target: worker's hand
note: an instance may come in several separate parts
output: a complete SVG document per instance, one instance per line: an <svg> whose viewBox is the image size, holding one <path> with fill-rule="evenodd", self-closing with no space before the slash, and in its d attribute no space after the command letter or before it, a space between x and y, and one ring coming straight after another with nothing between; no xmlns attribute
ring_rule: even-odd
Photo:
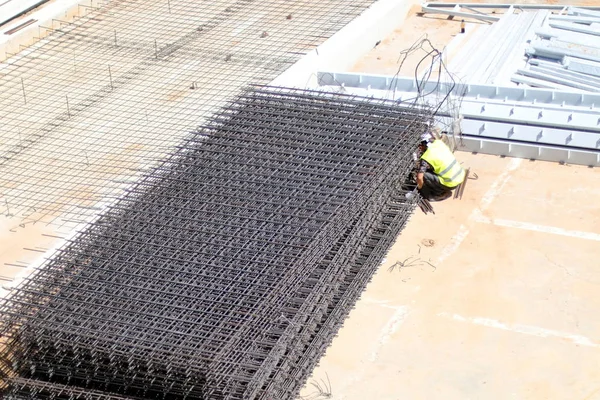
<svg viewBox="0 0 600 400"><path fill-rule="evenodd" d="M417 175L417 188L420 189L423 187L424 181L424 173L420 172Z"/></svg>

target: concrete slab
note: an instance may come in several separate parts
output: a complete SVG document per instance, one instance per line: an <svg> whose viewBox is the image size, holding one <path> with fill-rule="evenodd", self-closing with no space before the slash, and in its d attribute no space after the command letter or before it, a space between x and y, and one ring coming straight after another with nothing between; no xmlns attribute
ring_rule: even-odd
<svg viewBox="0 0 600 400"><path fill-rule="evenodd" d="M304 398L320 399L313 383L328 379L332 400L374 399L600 399L600 328L596 314L600 305L598 255L600 232L600 210L596 205L600 173L597 169L458 152L458 159L480 176L478 180L469 181L463 199L434 204L436 215L415 214L400 236L302 393ZM459 23L444 18L426 19L413 14L374 50L364 56L354 67L353 72L392 74L399 70L398 55L425 34L436 47L443 48L458 33ZM400 74L412 74L425 53L417 50L402 66ZM478 25L467 21L467 35Z"/></svg>
<svg viewBox="0 0 600 400"><path fill-rule="evenodd" d="M479 175L479 180L469 182L463 199L434 204L436 216L415 215L400 237L313 375L312 380L329 379L334 399L526 399L600 399L600 323L596 317L599 301L598 241L483 222L482 215L489 220L505 218L538 226L542 225L600 234L600 209L580 198L586 187L585 197L593 200L600 171L583 167L571 167L548 163L461 153L457 157ZM308 386L302 394L307 397L316 392Z"/></svg>

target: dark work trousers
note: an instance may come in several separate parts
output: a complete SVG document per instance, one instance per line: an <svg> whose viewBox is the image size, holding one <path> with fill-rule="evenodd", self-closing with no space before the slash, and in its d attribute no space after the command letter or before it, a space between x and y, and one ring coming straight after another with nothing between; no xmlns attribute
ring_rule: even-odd
<svg viewBox="0 0 600 400"><path fill-rule="evenodd" d="M419 191L420 195L424 198L428 200L434 200L446 197L449 197L449 193L455 188L450 188L445 186L440 183L438 176L433 173L429 172L425 172L423 178L424 182L422 187Z"/></svg>

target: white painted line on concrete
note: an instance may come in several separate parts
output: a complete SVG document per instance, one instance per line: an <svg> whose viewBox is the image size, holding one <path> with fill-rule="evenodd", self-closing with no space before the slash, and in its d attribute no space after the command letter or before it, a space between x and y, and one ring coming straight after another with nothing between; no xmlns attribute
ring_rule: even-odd
<svg viewBox="0 0 600 400"><path fill-rule="evenodd" d="M478 212L474 219L476 222L490 224L503 227L520 229L525 230L570 237L589 240L600 241L600 234L590 232L569 230L551 226L539 225L531 223L510 220L490 218L485 216L478 210Z"/></svg>
<svg viewBox="0 0 600 400"><path fill-rule="evenodd" d="M374 304L378 305L382 307L397 310L404 309L407 307L405 306L399 306L391 304L389 300L381 300L367 297L363 297L360 301L369 304Z"/></svg>
<svg viewBox="0 0 600 400"><path fill-rule="evenodd" d="M499 195L511 176L512 172L516 170L522 163L522 159L516 158L512 158L509 162L500 176L495 180L490 188L481 199L479 207L474 210L469 216L468 221L476 221L482 210L486 210L491 204L495 198ZM442 251L438 259L438 263L442 262L454 253L455 253L470 232L466 225L461 225L455 235L451 238L450 242Z"/></svg>
<svg viewBox="0 0 600 400"><path fill-rule="evenodd" d="M491 204L495 198L499 195L511 176L511 173L517 169L522 163L522 159L516 158L512 158L500 176L495 180L490 188L482 198L479 207L480 210L485 211Z"/></svg>
<svg viewBox="0 0 600 400"><path fill-rule="evenodd" d="M372 352L369 358L370 362L376 361L379 354L380 349L387 343L388 343L392 336L399 328L408 313L408 306L401 306L397 307L393 307L397 309L382 330L376 344L375 348Z"/></svg>
<svg viewBox="0 0 600 400"><path fill-rule="evenodd" d="M444 247L438 259L438 263L442 262L454 253L455 253L458 248L462 243L468 235L470 231L465 225L461 225L458 230L456 234L452 236L449 244Z"/></svg>
<svg viewBox="0 0 600 400"><path fill-rule="evenodd" d="M449 318L457 321L469 323L523 334L546 338L557 338L570 341L575 344L585 346L599 348L600 344L595 342L588 338L581 335L567 333L538 327L518 324L514 325L508 325L493 319L477 317L465 317L455 314L443 313L439 313L438 316Z"/></svg>

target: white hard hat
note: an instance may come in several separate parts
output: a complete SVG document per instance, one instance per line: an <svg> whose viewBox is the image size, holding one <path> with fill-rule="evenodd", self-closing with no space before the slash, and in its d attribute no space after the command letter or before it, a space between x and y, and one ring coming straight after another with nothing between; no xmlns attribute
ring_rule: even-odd
<svg viewBox="0 0 600 400"><path fill-rule="evenodd" d="M422 134L421 133L420 140L422 142L429 142L433 141L433 136L430 132L426 132Z"/></svg>

